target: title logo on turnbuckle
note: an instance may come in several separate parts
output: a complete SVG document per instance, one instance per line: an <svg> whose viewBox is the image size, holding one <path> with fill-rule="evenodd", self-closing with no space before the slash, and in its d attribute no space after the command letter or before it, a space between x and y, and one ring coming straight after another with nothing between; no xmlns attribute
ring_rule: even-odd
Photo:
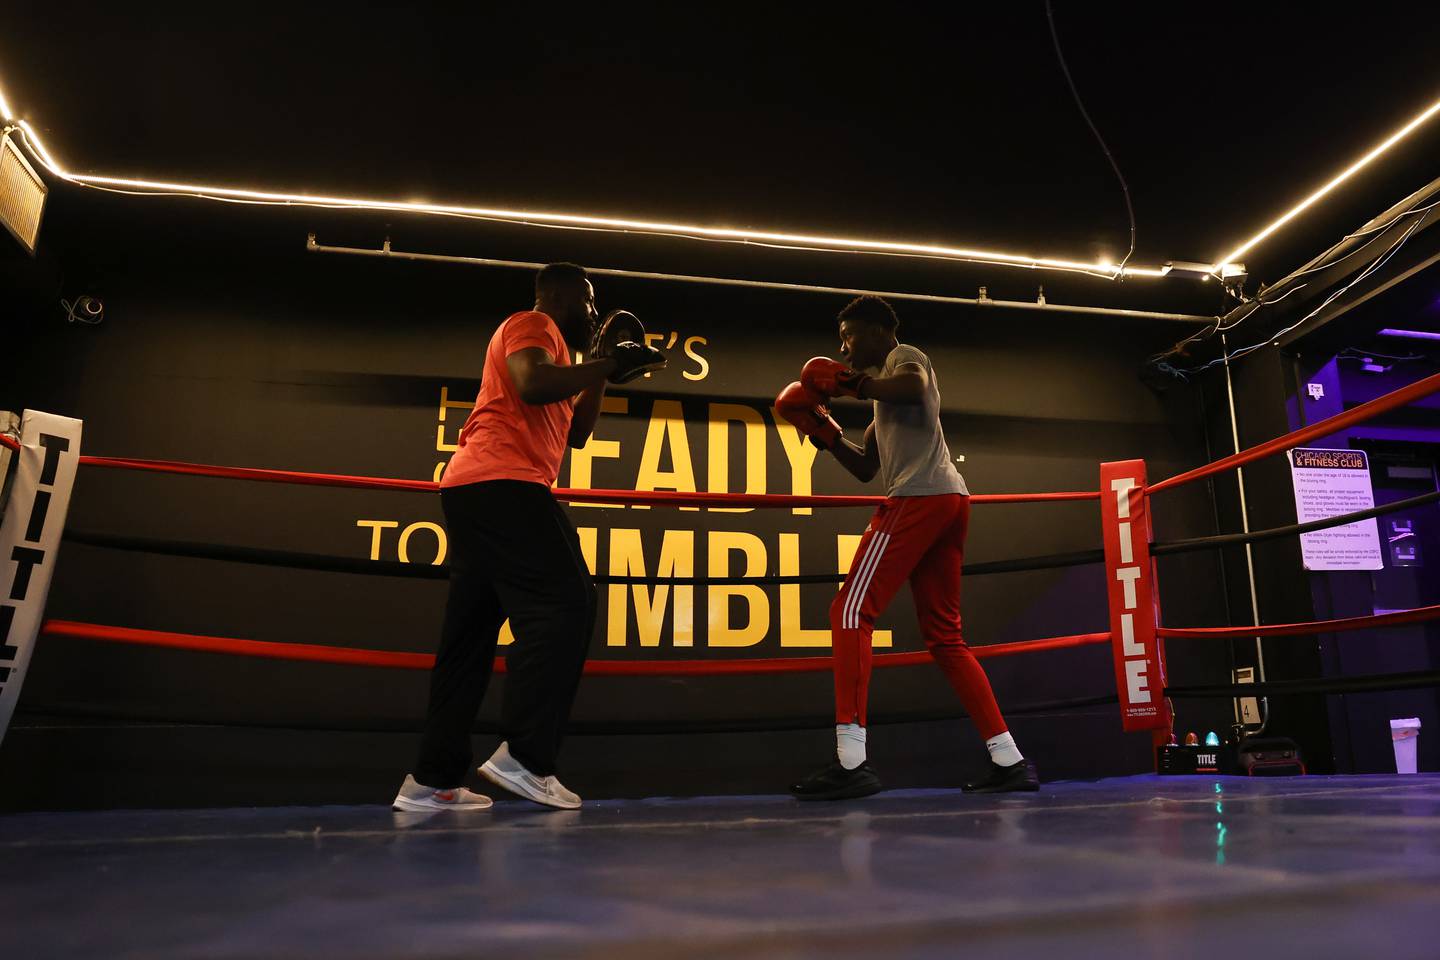
<svg viewBox="0 0 1440 960"><path fill-rule="evenodd" d="M1126 730L1160 729L1169 725L1169 712L1163 697L1164 680L1160 644L1157 634L1154 573L1149 550L1150 535L1145 468L1143 460L1102 464L1100 491L1112 649L1123 724Z"/></svg>

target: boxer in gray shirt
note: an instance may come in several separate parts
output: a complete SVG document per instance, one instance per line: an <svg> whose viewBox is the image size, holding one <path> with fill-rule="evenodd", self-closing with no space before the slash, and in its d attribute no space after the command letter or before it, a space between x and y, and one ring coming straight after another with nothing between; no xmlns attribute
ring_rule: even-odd
<svg viewBox="0 0 1440 960"><path fill-rule="evenodd" d="M898 318L885 300L869 295L854 300L838 314L841 352L850 365L821 357L806 363L800 378L777 397L777 410L862 482L880 475L887 495L867 527L845 581L830 609L835 688L837 752L835 761L790 788L796 798L819 800L864 796L881 790L881 782L865 756L866 714L874 622L904 582L910 581L920 629L927 647L985 739L991 760L987 775L963 788L973 792L1035 791L1040 787L1034 766L1021 755L997 705L984 670L965 643L961 630L960 578L969 513L969 492L953 461L941 427L938 378L926 354L897 340ZM859 445L845 439L827 409L837 395L873 400L874 418Z"/></svg>

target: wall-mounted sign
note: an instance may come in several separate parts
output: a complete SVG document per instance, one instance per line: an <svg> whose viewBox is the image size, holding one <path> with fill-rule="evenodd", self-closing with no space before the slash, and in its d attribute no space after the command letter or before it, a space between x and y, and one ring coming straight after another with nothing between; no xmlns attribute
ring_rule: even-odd
<svg viewBox="0 0 1440 960"><path fill-rule="evenodd" d="M1302 524L1375 507L1367 455L1363 450L1296 448L1288 451L1298 519ZM1354 523L1301 535L1304 568L1312 571L1379 570L1384 567L1377 521L1373 518Z"/></svg>

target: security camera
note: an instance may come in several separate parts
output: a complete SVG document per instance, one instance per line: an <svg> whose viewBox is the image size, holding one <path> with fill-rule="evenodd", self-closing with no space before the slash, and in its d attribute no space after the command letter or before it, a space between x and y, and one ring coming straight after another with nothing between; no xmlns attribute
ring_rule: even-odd
<svg viewBox="0 0 1440 960"><path fill-rule="evenodd" d="M67 321L71 323L82 323L90 325L97 325L104 320L104 303L97 298L83 295L78 297L73 301L61 300L60 305L67 315Z"/></svg>

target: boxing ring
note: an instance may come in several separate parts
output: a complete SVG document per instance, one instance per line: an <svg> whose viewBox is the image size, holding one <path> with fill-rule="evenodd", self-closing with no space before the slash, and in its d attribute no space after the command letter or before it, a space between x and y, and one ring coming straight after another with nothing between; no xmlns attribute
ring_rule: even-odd
<svg viewBox="0 0 1440 960"><path fill-rule="evenodd" d="M1143 460L1101 465L1101 490L972 495L974 506L1091 501L1100 503L1105 546L1100 549L964 564L964 574L972 577L1104 562L1111 615L1111 630L971 647L978 658L1025 656L1081 646L1109 645L1118 677L1115 691L1091 691L1075 702L1098 703L1118 698L1126 731L1149 731L1156 745L1167 742L1173 733L1169 699L1188 697L1228 697L1310 693L1341 693L1440 685L1440 673L1427 672L1236 685L1187 686L1168 683L1164 653L1165 639L1204 640L1311 635L1421 623L1440 618L1440 605L1367 616L1301 623L1184 628L1162 624L1154 560L1161 556L1252 543L1332 528L1440 500L1437 492L1318 521L1263 530L1166 542L1151 541L1149 515L1155 495L1218 475L1440 393L1440 375L1435 375L1322 421L1156 483L1145 484ZM380 668L426 670L434 663L433 655L318 644L283 643L216 635L193 635L127 626L49 619L39 632L52 640L77 639L237 656ZM371 576L445 579L446 567L164 540L66 530L64 540L105 548ZM76 456L77 467L192 476L240 481L430 493L439 489L436 482L87 455ZM883 497L707 493L558 488L553 493L562 501L667 507L830 508L875 507ZM748 675L829 671L828 655L712 660L588 660L584 671L589 676L669 676ZM651 585L762 585L839 583L842 573L752 577L666 577L595 575L596 584ZM874 653L872 665L880 670L929 663L929 652ZM0 435L0 443L18 452L24 443Z"/></svg>
<svg viewBox="0 0 1440 960"><path fill-rule="evenodd" d="M1267 945L1290 952L1349 957L1374 948L1377 929L1418 930L1432 923L1440 877L1440 776L1303 777L1140 776L1048 783L1040 794L975 796L945 789L899 790L819 809L776 796L589 801L581 811L548 811L504 800L480 815L394 813L381 805L12 815L0 818L0 923L16 956L103 954L168 957L460 955L479 942L529 956L952 956L961 940L967 956L1111 957L1140 931L1167 956L1200 958ZM1166 494L1440 392L1438 375L1332 418L1151 485L1140 461L1104 465L1094 491L975 495L978 506L1086 501L1099 507L1103 548L965 564L969 577L1103 563L1108 587L1111 630L972 647L981 658L1029 656L1075 647L1109 647L1117 684L1050 705L1007 704L1007 713L1078 704L1118 704L1123 724L1158 745L1171 737L1172 699L1359 692L1440 685L1433 672L1189 687L1166 676L1164 642L1299 636L1426 622L1440 618L1437 606L1339 620L1221 627L1172 627L1162 619L1154 568L1162 556L1290 537L1440 500L1434 493L1323 521L1169 542L1152 540L1147 519ZM46 454L63 470L126 470L217 479L430 493L432 482L84 455L45 447L30 435L1 443L28 458L34 489L15 488L9 507L32 511L22 534L108 549L368 576L441 579L444 567L68 530L43 481ZM239 657L404 670L428 670L430 654L159 631L136 626L47 619L35 630L45 644L79 640ZM717 660L589 661L591 677L756 675L829 671L828 656L780 656ZM873 507L879 497L713 494L557 489L561 500L649 505L844 508ZM603 584L836 584L839 574L757 577L595 576ZM878 652L875 668L903 668L928 662L928 652ZM86 923L71 922L53 904L68 903L78 882L86 892ZM1387 957L1429 957L1429 943L1391 942ZM39 576L54 551L26 570Z"/></svg>

